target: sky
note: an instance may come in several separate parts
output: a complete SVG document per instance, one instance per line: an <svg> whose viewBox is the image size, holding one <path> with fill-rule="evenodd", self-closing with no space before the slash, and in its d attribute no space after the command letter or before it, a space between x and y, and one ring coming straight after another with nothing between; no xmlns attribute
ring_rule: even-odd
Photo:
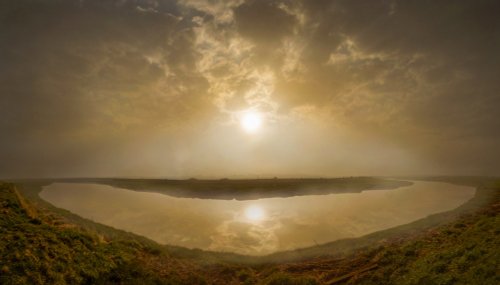
<svg viewBox="0 0 500 285"><path fill-rule="evenodd" d="M498 175L500 171L500 32L500 1L430 1L364 0L342 1L286 0L282 1L150 0L5 0L0 2L0 177L163 177L167 178L272 177L327 177L373 175ZM258 125L251 132L244 126L248 113L258 118Z"/></svg>

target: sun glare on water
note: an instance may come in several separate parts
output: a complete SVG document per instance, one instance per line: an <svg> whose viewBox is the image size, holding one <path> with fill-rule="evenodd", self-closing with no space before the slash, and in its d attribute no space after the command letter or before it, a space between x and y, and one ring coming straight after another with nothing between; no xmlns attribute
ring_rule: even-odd
<svg viewBox="0 0 500 285"><path fill-rule="evenodd" d="M245 211L245 217L250 221L254 222L263 220L265 218L265 214L264 210L260 207L255 205L251 206L249 206Z"/></svg>
<svg viewBox="0 0 500 285"><path fill-rule="evenodd" d="M258 131L261 128L262 124L262 117L260 113L253 111L249 111L244 113L240 120L241 127L248 133L254 133Z"/></svg>

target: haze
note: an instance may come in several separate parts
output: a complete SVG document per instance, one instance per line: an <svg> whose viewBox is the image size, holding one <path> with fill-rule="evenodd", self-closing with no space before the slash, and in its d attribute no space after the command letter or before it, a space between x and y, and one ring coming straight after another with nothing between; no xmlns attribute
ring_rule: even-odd
<svg viewBox="0 0 500 285"><path fill-rule="evenodd" d="M500 40L499 20L500 2L496 1L213 1L193 0L163 1L159 0L75 1L12 0L0 2L0 174L5 177L119 176L187 178L192 177L264 177L431 174L495 175L500 171L500 114L500 85L498 80Z"/></svg>

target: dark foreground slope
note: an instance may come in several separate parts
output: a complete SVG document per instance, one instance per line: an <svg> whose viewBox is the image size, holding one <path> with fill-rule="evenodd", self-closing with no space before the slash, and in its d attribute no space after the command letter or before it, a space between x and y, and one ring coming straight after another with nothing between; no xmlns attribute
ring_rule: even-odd
<svg viewBox="0 0 500 285"><path fill-rule="evenodd" d="M199 283L195 266L180 260L174 260L165 255L164 260L168 278L162 278L144 263L140 261L141 256L155 256L161 254L158 250L133 240L106 240L101 236L81 230L74 225L61 223L37 212L37 209L33 208L19 194L14 185L3 183L0 187L0 284L102 284L115 283L142 284L156 284ZM186 266L192 271L188 274L181 274Z"/></svg>
<svg viewBox="0 0 500 285"><path fill-rule="evenodd" d="M500 184L497 182L481 188L477 193L484 197L477 197L472 203L481 203L479 210L472 205L466 205L472 211L464 211L453 221L410 234L397 235L381 244L366 247L354 254L350 254L338 259L327 257L313 260L281 265L282 272L297 274L310 274L314 271L324 272L319 279L326 284L420 284L424 285L443 284L500 284Z"/></svg>
<svg viewBox="0 0 500 285"><path fill-rule="evenodd" d="M0 184L0 284L264 284L499 284L500 220L498 214L500 210L500 185L495 179L462 179L440 178L440 180L479 186L476 197L457 211L435 215L424 220L357 239L352 239L305 250L308 254L303 254L299 251L253 260L248 257L240 260L221 255L163 247L135 235L96 225L94 229L77 218L68 219L71 215L47 209L24 199L12 184ZM348 252L338 248L351 248ZM28 193L24 188L22 193Z"/></svg>

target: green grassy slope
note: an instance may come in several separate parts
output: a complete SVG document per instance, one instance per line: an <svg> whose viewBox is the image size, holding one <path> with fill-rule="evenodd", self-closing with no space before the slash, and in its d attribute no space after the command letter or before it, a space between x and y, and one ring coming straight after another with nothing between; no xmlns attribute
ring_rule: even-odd
<svg viewBox="0 0 500 285"><path fill-rule="evenodd" d="M500 284L499 266L500 258L500 218L498 214L500 204L496 203L493 207L478 214L465 217L454 223L436 230L430 231L423 238L404 243L396 247L388 246L381 249L376 258L378 258L379 269L351 280L350 284L378 284L382 283L403 284L493 284Z"/></svg>
<svg viewBox="0 0 500 285"><path fill-rule="evenodd" d="M500 284L500 183L494 179L483 180L482 188L489 191L490 197L482 197L488 201L477 211L466 213L452 223L436 228L429 229L418 238L403 242L396 246L390 245L381 248L377 254L379 269L350 280L349 284L380 284L380 282L396 284L493 284ZM461 181L462 185L467 182Z"/></svg>
<svg viewBox="0 0 500 285"><path fill-rule="evenodd" d="M174 272L185 265L180 262L167 262L170 258L152 248L134 241L115 239L106 242L98 235L84 231L69 224L54 224L49 220L38 217L36 211L20 198L13 184L1 183L0 188L0 284L101 284L125 282L129 284L185 284L198 280L194 268L192 274L183 276ZM139 262L139 256L161 256L170 267L161 278L143 263Z"/></svg>
<svg viewBox="0 0 500 285"><path fill-rule="evenodd" d="M380 244L374 244L361 249L356 253L339 258L331 258L327 256L313 260L287 264L278 266L281 272L299 276L314 275L321 283L328 284L420 284L424 285L443 284L500 284L500 182L494 180L490 180L480 186L476 196L471 202L464 205L461 212L452 222L448 222L423 229L410 235L403 235ZM460 184L466 184L463 180Z"/></svg>

